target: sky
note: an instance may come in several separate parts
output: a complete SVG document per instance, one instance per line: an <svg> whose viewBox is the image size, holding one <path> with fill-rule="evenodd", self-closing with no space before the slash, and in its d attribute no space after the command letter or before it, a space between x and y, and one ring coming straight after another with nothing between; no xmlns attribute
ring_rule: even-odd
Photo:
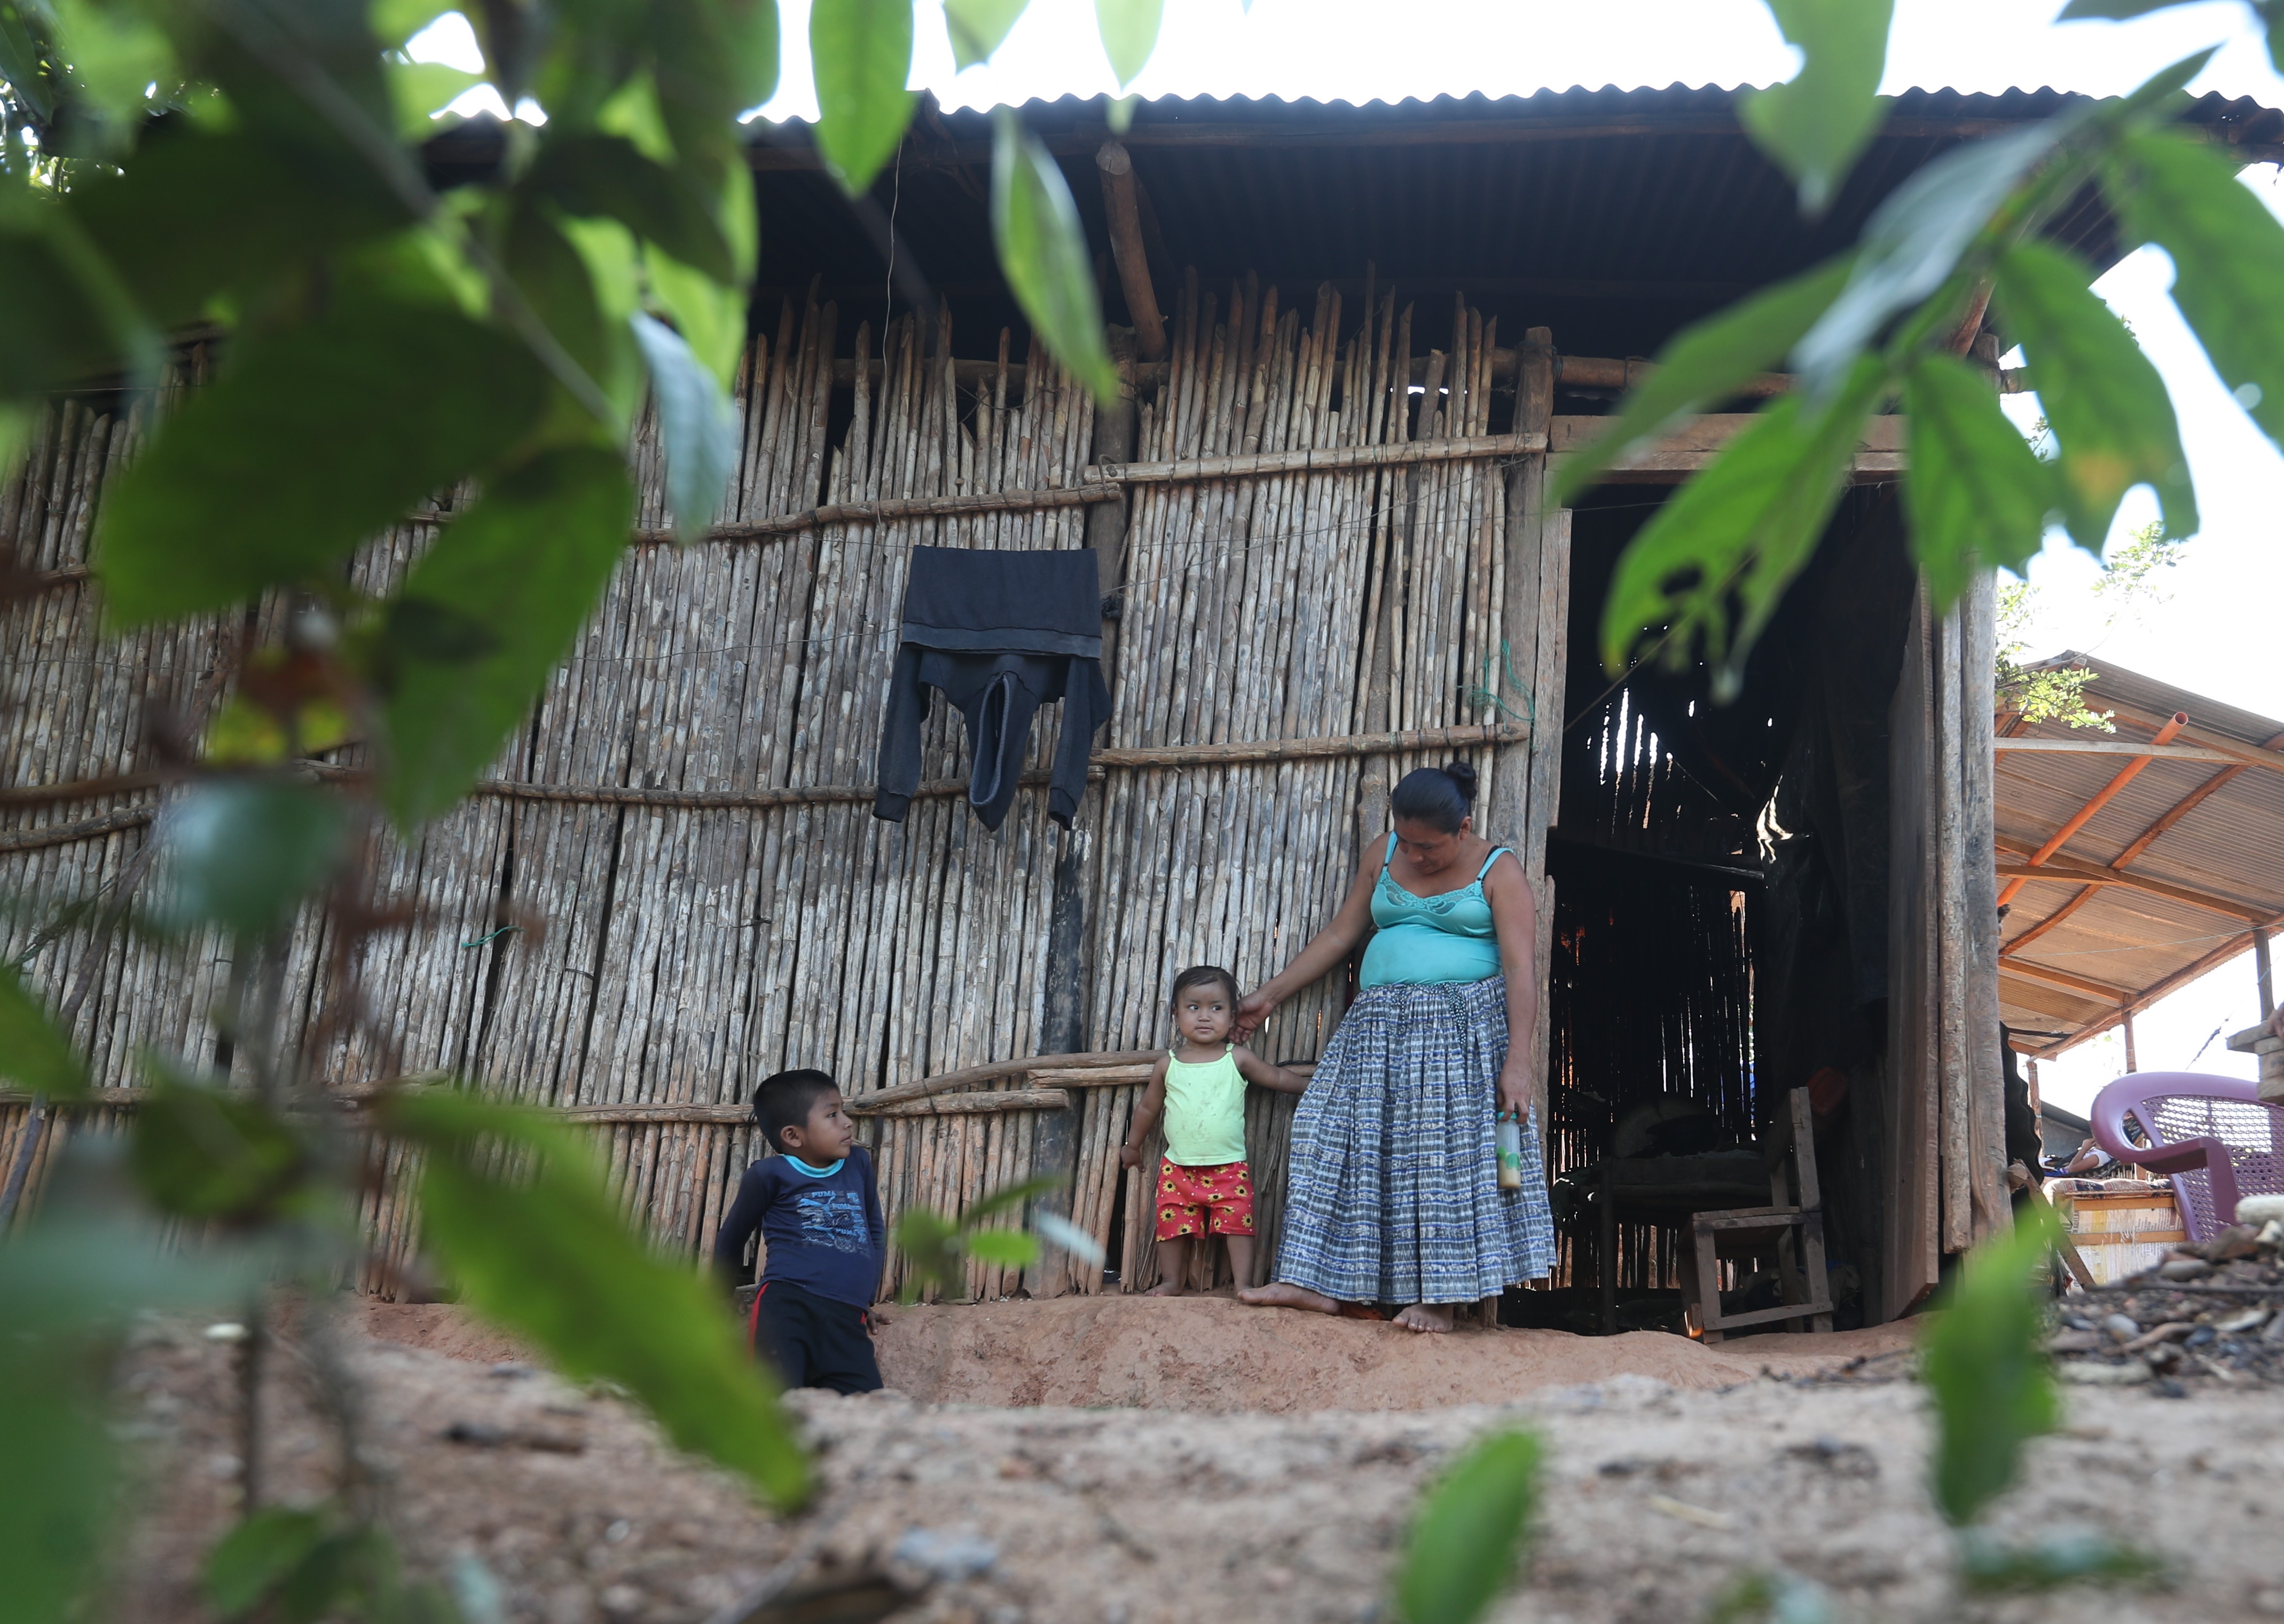
<svg viewBox="0 0 2284 1624"><path fill-rule="evenodd" d="M1481 92L1496 97L1574 86L1755 85L1789 77L1797 62L1759 0L1168 0L1158 51L1130 90L1143 96L1246 96L1361 102ZM2147 249L2121 263L2096 285L2139 336L2171 393L2197 488L2203 527L2171 576L2167 600L2114 625L2089 589L2099 566L2056 535L2028 569L2036 596L2030 657L2075 649L2259 714L2284 718L2284 668L2272 621L2284 597L2284 461L2219 385L2167 296L2171 268L2161 252ZM2063 0L1897 0L1884 90L1933 86L1991 93L2015 87L2120 94L2163 65L2223 39L2229 42L2192 87L2284 107L2284 90L2238 0L2213 0L2124 23L2053 21ZM1097 36L1090 0L1035 0L991 63L957 74L935 6L919 6L912 83L955 107L1119 91ZM2253 1076L2252 1060L2205 1040L2257 1019L2249 958L2220 968L2136 1019L2139 1066ZM2045 1095L2079 1112L2124 1063L2115 1034L2041 1068ZM782 87L759 114L812 117L805 0L781 0L785 42ZM416 43L416 57L477 66L466 23L453 13ZM2282 215L2284 193L2275 165L2247 170L2244 182ZM2127 499L2113 538L2155 517L2155 503L2141 490ZM2037 414L2035 396L2008 402L2026 426Z"/></svg>

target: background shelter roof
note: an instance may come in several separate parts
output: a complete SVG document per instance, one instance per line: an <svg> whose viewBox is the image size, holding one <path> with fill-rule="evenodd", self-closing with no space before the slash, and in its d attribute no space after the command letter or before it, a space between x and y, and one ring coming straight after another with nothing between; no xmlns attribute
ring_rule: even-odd
<svg viewBox="0 0 2284 1624"><path fill-rule="evenodd" d="M1656 90L1576 89L1497 98L1477 96L1363 105L1245 98L1162 98L1140 104L1124 141L1145 196L1143 223L1160 304L1169 307L1189 267L1210 283L1254 272L1295 297L1328 278L1361 287L1368 265L1428 314L1459 291L1511 336L1545 324L1571 355L1647 355L1683 324L1847 246L1873 210L1910 174L1959 143L2049 116L2090 99L2046 89L1992 95L1919 90L1905 92L1826 216L1804 223L1790 184L1743 137L1729 90L1677 86ZM989 116L975 110L943 111L929 98L872 195L881 218L867 223L822 173L805 122L750 126L763 231L757 305L772 320L780 295L802 296L813 277L858 320L883 296L882 220L893 215L897 247L952 306L971 345L1019 320L999 277L988 233ZM1093 244L1106 255L1109 243L1093 156L1107 136L1100 98L1029 102L1022 116L1061 162ZM2208 94L2186 116L2254 161L2284 157L2284 113ZM2053 234L2105 269L2120 257L2113 222L2090 191L2057 221ZM1114 277L1102 277L1111 320L1126 320Z"/></svg>
<svg viewBox="0 0 2284 1624"><path fill-rule="evenodd" d="M2014 899L2001 931L2001 1015L2023 1052L2050 1056L2101 1031L2254 945L2253 933L2284 921L2284 724L2084 654L2065 652L2042 668L2081 667L2095 673L2085 693L2088 709L2114 713L2114 736L2049 721L2030 726L2001 715L1995 784L1998 866L2002 891L2036 853L2131 762L2145 761L2137 775L2066 840ZM2165 750L2147 756L2009 749L2025 740L2144 747L2177 713L2189 719Z"/></svg>

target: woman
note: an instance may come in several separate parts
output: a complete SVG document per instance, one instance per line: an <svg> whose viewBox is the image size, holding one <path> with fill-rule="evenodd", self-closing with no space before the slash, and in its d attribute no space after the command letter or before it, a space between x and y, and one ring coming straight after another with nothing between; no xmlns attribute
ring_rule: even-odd
<svg viewBox="0 0 2284 1624"><path fill-rule="evenodd" d="M1239 1039L1248 1038L1280 1002L1341 964L1370 925L1378 927L1363 960L1360 995L1341 1021L1295 1114L1281 1245L1271 1285L1239 1293L1247 1302L1338 1313L1343 1301L1405 1303L1396 1321L1418 1332L1449 1331L1453 1308L1548 1273L1554 1247L1529 1086L1537 1001L1535 901L1518 857L1476 834L1470 809L1477 775L1461 761L1408 773L1390 796L1395 833L1369 848L1338 915L1283 971L1240 1003ZM1504 1111L1523 1123L1523 1189L1498 1189L1495 1119Z"/></svg>

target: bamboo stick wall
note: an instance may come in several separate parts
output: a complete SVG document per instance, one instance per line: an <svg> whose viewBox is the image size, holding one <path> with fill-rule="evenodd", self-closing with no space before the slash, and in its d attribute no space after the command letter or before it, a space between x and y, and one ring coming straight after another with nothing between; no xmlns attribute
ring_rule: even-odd
<svg viewBox="0 0 2284 1624"><path fill-rule="evenodd" d="M286 964L287 1027L317 1074L344 1087L403 1071L450 1070L544 1105L734 1103L781 1066L824 1066L852 1093L1041 1049L1057 861L1081 859L1086 1044L1098 1050L1155 1047L1173 971L1210 959L1250 985L1276 969L1334 909L1404 759L1328 758L1110 771L1091 785L1075 832L1059 831L1029 791L993 836L954 798L916 800L904 825L879 824L860 801L729 809L477 798L406 844L377 836L382 896L420 904L418 922L367 949L365 981L395 1044L345 1039L326 996L323 928L305 920ZM1510 529L1508 469L1480 459L1134 485L1122 548L1104 566L1122 591L1107 746L1326 737L1498 719L1477 688L1498 668ZM672 792L782 790L869 781L911 545L1064 549L1085 543L1087 509L1075 506L823 525L761 539L631 550L575 649L490 776L514 782ZM859 324L841 355L836 309L791 309L752 343L736 386L744 453L717 524L753 524L832 503L1077 486L1094 455L1094 403L1042 356L954 369L951 325ZM1248 282L1218 296L1189 281L1177 305L1168 375L1140 399L1135 461L1463 438L1494 431L1493 327L1458 304L1415 394L1414 311L1382 296L1347 326L1329 288L1304 315ZM141 767L140 707L148 691L180 707L222 648L218 628L95 643L92 589L82 583L7 610L7 774L20 785ZM626 1198L672 1250L702 1252L758 1139L741 1123L648 1121L596 1127ZM1043 1119L1021 1112L871 1120L887 1206L952 1209L1032 1168ZM76 1012L102 1084L132 1086L134 1042L210 1057L202 1015L227 964L209 948L184 976L127 949ZM130 447L139 419L100 426L59 407L0 520L41 499L39 569L79 564L101 476ZM1137 1085L1077 1089L1075 1220L1107 1242L1127 1283L1151 1276L1146 1182L1116 1167ZM80 896L133 859L142 832L0 857L0 886ZM1280 1058L1313 1059L1340 1015L1341 988L1327 983L1279 1011L1260 1045ZM1248 1112L1266 1247L1273 1248L1291 1102L1260 1097ZM1100 1276L1055 1253L1030 1272L978 1267L971 1292L1099 1290ZM367 1207L383 1260L375 1287L414 1249L398 1167ZM353 568L360 585L388 586L434 531L407 524L364 550ZM639 527L667 524L654 431L638 433ZM927 737L924 777L956 775L965 747L940 705ZM1524 697L1537 714L1560 714L1560 658ZM51 956L33 959L34 980L60 1003L66 977ZM1525 753L1482 750L1480 770L1529 775ZM1051 707L1034 730L1032 762L1045 765L1059 720ZM11 917L1 947L20 954L35 926ZM51 674L67 655L81 674L67 702ZM0 1161L9 1155L20 1112L0 1118ZM1521 781L1483 804L1526 806Z"/></svg>

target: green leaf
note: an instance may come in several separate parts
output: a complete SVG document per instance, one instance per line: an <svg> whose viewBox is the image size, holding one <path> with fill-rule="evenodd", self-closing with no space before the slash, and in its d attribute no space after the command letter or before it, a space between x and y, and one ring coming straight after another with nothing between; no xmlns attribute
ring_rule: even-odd
<svg viewBox="0 0 2284 1624"><path fill-rule="evenodd" d="M217 385L195 393L113 490L98 521L95 558L113 620L121 627L229 606L274 585L306 579L344 558L359 542L400 518L425 496L488 465L528 432L548 399L544 374L521 345L448 308L376 301L340 305L320 320L250 344L241 363Z"/></svg>
<svg viewBox="0 0 2284 1624"><path fill-rule="evenodd" d="M548 1350L559 1368L574 1378L606 1377L626 1385L649 1409L677 1445L742 1473L782 1510L798 1506L809 1493L807 1464L762 1371L707 1284L687 1265L665 1260L628 1229L596 1160L558 1124L537 1114L458 1091L424 1089L391 1095L381 1112L388 1130L425 1148L421 1205L423 1237L476 1311Z"/></svg>
<svg viewBox="0 0 2284 1624"><path fill-rule="evenodd" d="M892 1245L905 1257L910 1267L899 1299L907 1303L916 1301L925 1285L932 1284L945 1291L952 1288L961 1274L964 1257L960 1230L940 1214L926 1208L911 1208L902 1214L891 1230Z"/></svg>
<svg viewBox="0 0 2284 1624"><path fill-rule="evenodd" d="M220 1255L190 1239L163 1249L125 1184L112 1175L111 1148L88 1135L74 1135L31 1222L0 1249L0 1624L59 1624L91 1616L83 1604L123 1526L120 1464L107 1420L119 1339L139 1313L205 1311L239 1302L261 1276L261 1261L245 1250Z"/></svg>
<svg viewBox="0 0 2284 1624"><path fill-rule="evenodd" d="M943 0L946 26L958 72L986 61L995 53L1028 6L1029 0Z"/></svg>
<svg viewBox="0 0 2284 1624"><path fill-rule="evenodd" d="M966 1250L970 1256L984 1262L1011 1267L1025 1267L1036 1261L1041 1253L1037 1237L1021 1230L993 1229L970 1231L966 1238Z"/></svg>
<svg viewBox="0 0 2284 1624"><path fill-rule="evenodd" d="M406 581L376 660L387 693L384 712L388 744L380 792L393 819L408 832L456 802L526 716L549 672L567 652L627 543L634 498L622 458L606 448L578 447L552 449L493 482L477 504L447 527Z"/></svg>
<svg viewBox="0 0 2284 1624"><path fill-rule="evenodd" d="M2034 1203L2032 1214L2014 1229L1986 1242L1969 1254L1922 1339L1921 1377L1932 1392L1938 1423L1931 1482L1938 1508L1954 1526L1963 1526L2013 1483L2024 1444L2059 1425L2059 1405L2043 1344L2042 1278L2049 1268L2057 1230L2050 1208Z"/></svg>
<svg viewBox="0 0 2284 1624"><path fill-rule="evenodd" d="M14 98L31 113L35 120L44 124L54 113L55 102L41 43L28 28L20 5L0 4L0 80L6 81Z"/></svg>
<svg viewBox="0 0 2284 1624"><path fill-rule="evenodd" d="M724 391L733 380L747 340L747 299L741 284L721 282L653 248L644 255L643 269L653 302L671 318L676 330L704 368Z"/></svg>
<svg viewBox="0 0 2284 1624"><path fill-rule="evenodd" d="M1099 1266L1105 1261L1105 1247L1091 1233L1056 1214L1042 1211L1033 1214L1032 1225L1041 1239L1084 1261Z"/></svg>
<svg viewBox="0 0 2284 1624"><path fill-rule="evenodd" d="M274 1505L257 1510L239 1522L209 1551L202 1572L202 1588L208 1604L225 1619L239 1618L270 1597L287 1576L302 1565L328 1534L331 1519L316 1511Z"/></svg>
<svg viewBox="0 0 2284 1624"><path fill-rule="evenodd" d="M971 1230L991 1217L1019 1208L1032 1200L1063 1188L1069 1181L1058 1175L1042 1175L1005 1186L989 1193L969 1206L961 1215L958 1225L964 1230Z"/></svg>
<svg viewBox="0 0 2284 1624"><path fill-rule="evenodd" d="M399 1594L400 1565L392 1542L379 1528L366 1525L331 1533L316 1542L301 1561L282 1573L275 1593L275 1614L281 1624L311 1624L337 1613L342 1603L350 1603L377 1624L387 1620Z"/></svg>
<svg viewBox="0 0 2284 1624"><path fill-rule="evenodd" d="M1821 393L1844 374L1893 316L1931 297L1949 280L1965 252L2028 173L2048 155L2070 128L2068 119L2052 119L1959 147L1912 174L1885 199L1866 224L1848 285L1793 350L1793 363L1812 391Z"/></svg>
<svg viewBox="0 0 2284 1624"><path fill-rule="evenodd" d="M2074 541L2099 556L2122 497L2144 481L2155 487L2168 535L2184 538L2199 529L2194 493L2169 396L2156 371L2119 319L2090 288L2091 275L2083 263L2061 250L2031 242L2010 249L1998 262L1994 298L2008 332L2021 342L2037 382L2038 401L2059 447L2061 487L2066 523Z"/></svg>
<svg viewBox="0 0 2284 1624"><path fill-rule="evenodd" d="M1157 41L1162 19L1163 0L1095 0L1098 30L1116 80L1122 90L1146 66Z"/></svg>
<svg viewBox="0 0 2284 1624"><path fill-rule="evenodd" d="M1979 1529L1967 1529L1959 1542L1960 1573L1969 1592L2039 1592L2077 1584L2161 1587L2170 1576L2169 1564L2154 1553L2116 1542L2099 1532L2085 1529L2064 1530L2045 1534L2023 1546L2010 1544Z"/></svg>
<svg viewBox="0 0 2284 1624"><path fill-rule="evenodd" d="M992 224L998 259L1016 300L1051 352L1099 401L1108 402L1116 398L1117 375L1108 353L1098 296L1080 217L1060 168L1041 143L1023 129L1012 111L995 110L992 183Z"/></svg>
<svg viewBox="0 0 2284 1624"><path fill-rule="evenodd" d="M0 1624L59 1624L82 1615L76 1604L91 1584L106 1546L121 1481L117 1449L106 1425L102 1386L111 1370L110 1350L72 1337L28 1335L12 1321L0 1340ZM7 1294L0 1290L0 1316L5 1315Z"/></svg>
<svg viewBox="0 0 2284 1624"><path fill-rule="evenodd" d="M300 1133L260 1099L164 1074L146 1095L133 1120L129 1158L138 1184L157 1209L176 1216L233 1223L256 1222L274 1216L303 1191L312 1167L311 1155Z"/></svg>
<svg viewBox="0 0 2284 1624"><path fill-rule="evenodd" d="M1555 501L1567 507L1597 481L1603 472L1638 447L1652 442L1682 420L1710 409L1787 352L1819 317L1849 279L1852 262L1843 255L1748 298L1728 309L1684 330L1659 353L1653 371L1627 394L1620 410L1589 445L1563 457Z"/></svg>
<svg viewBox="0 0 2284 1624"><path fill-rule="evenodd" d="M1920 356L1905 381L1908 451L1903 494L1913 550L1938 604L1947 605L1962 594L1975 571L1995 566L2018 570L2041 547L2047 517L2059 503L2053 468L2038 458L2001 409L1986 377L1948 353Z"/></svg>
<svg viewBox="0 0 2284 1624"><path fill-rule="evenodd" d="M332 877L348 847L343 807L335 796L309 785L261 779L221 779L198 785L160 816L158 835L172 883L171 912L182 922L213 925L238 936L258 936L283 926L298 903Z"/></svg>
<svg viewBox="0 0 2284 1624"><path fill-rule="evenodd" d="M1430 1493L1412 1531L1396 1580L1395 1611L1402 1624L1470 1624L1482 1617L1515 1573L1536 1506L1542 1446L1531 1433L1506 1431L1482 1441L1459 1459Z"/></svg>
<svg viewBox="0 0 2284 1624"><path fill-rule="evenodd" d="M397 50L446 12L456 9L455 0L372 0L368 11L369 24L379 43L387 49Z"/></svg>
<svg viewBox="0 0 2284 1624"><path fill-rule="evenodd" d="M714 214L716 200L711 190L688 171L655 162L622 137L588 131L557 138L544 145L522 184L574 217L606 216L618 220L637 234L720 282L733 280L736 269L731 247Z"/></svg>
<svg viewBox="0 0 2284 1624"><path fill-rule="evenodd" d="M44 232L17 229L23 222L0 223L0 292L12 309L39 311L39 320L0 320L0 395L26 400L100 369L114 358L113 339L98 304L59 257Z"/></svg>
<svg viewBox="0 0 2284 1624"><path fill-rule="evenodd" d="M813 75L819 111L816 141L828 168L850 196L863 194L897 149L917 99L905 87L911 73L913 32L911 0L815 0L809 19Z"/></svg>
<svg viewBox="0 0 2284 1624"><path fill-rule="evenodd" d="M71 79L78 95L115 125L130 125L153 108L143 93L149 83L172 88L182 77L166 34L137 8L82 0L47 0L58 29L58 45L71 66Z"/></svg>
<svg viewBox="0 0 2284 1624"><path fill-rule="evenodd" d="M434 62L391 62L384 64L396 115L396 131L401 138L419 142L436 133L434 119L467 90L485 82L481 74Z"/></svg>
<svg viewBox="0 0 2284 1624"><path fill-rule="evenodd" d="M677 332L646 316L633 316L631 326L649 368L657 406L669 500L679 540L686 544L700 540L711 522L734 468L739 447L736 414L716 376L701 364Z"/></svg>
<svg viewBox="0 0 2284 1624"><path fill-rule="evenodd" d="M53 1099L82 1096L88 1086L85 1068L64 1034L52 1022L46 1011L23 984L17 970L0 963L0 1077Z"/></svg>
<svg viewBox="0 0 2284 1624"><path fill-rule="evenodd" d="M1801 72L1788 82L1742 94L1739 119L1756 144L1798 183L1803 214L1820 217L1887 112L1890 100L1876 94L1884 69L1894 0L1767 0L1787 42L1802 50L1806 59Z"/></svg>
<svg viewBox="0 0 2284 1624"><path fill-rule="evenodd" d="M2085 20L2122 20L2133 18L2185 4L2196 4L2199 0L2071 0L2056 17L2057 22Z"/></svg>
<svg viewBox="0 0 2284 1624"><path fill-rule="evenodd" d="M2106 188L2131 238L2163 246L2174 262L2173 300L2199 337L2220 377L2272 440L2284 444L2284 314L2277 294L2284 286L2284 226L2235 176L2234 166L2192 137L2151 131L2129 136L2109 169Z"/></svg>
<svg viewBox="0 0 2284 1624"><path fill-rule="evenodd" d="M1829 406L1816 409L1801 394L1786 395L1769 405L1704 469L1661 507L1622 555L1609 589L1601 629L1605 667L1617 674L1641 635L1666 625L1665 658L1678 667L1700 639L1715 663L1714 696L1725 703L1740 684L1744 660L1790 581L1808 561L1837 498L1866 420L1884 386L1884 373L1868 358L1858 363L1855 377ZM1733 635L1730 621L1732 598L1744 613Z"/></svg>

